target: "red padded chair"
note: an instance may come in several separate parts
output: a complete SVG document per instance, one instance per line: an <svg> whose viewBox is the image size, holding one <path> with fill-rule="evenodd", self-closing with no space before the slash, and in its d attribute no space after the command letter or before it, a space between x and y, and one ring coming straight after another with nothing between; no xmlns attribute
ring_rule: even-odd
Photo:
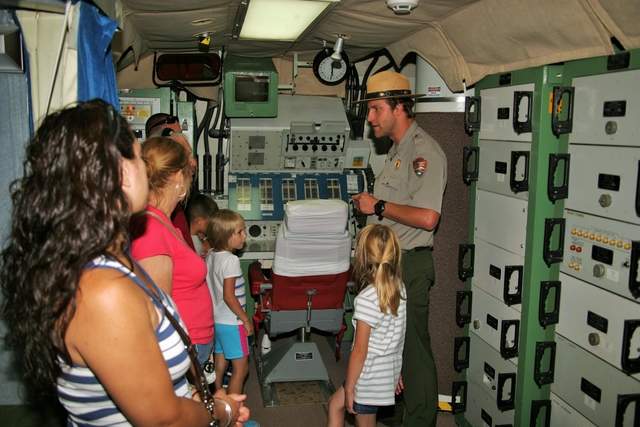
<svg viewBox="0 0 640 427"><path fill-rule="evenodd" d="M318 274L317 270L324 268L325 264L317 268L310 265L314 262L295 259L298 253L290 249L296 245L290 242L296 239L295 233L286 232L286 223L278 237L290 240L284 245L291 245L284 252L292 254L285 259L278 255L278 242L275 255L280 267L279 272L304 272L309 264L310 275L293 275L277 274L272 267L269 275L270 279L265 278L260 262L251 263L248 272L252 295L258 303L253 320L256 334L262 322L266 334L271 338L287 333L298 331L297 337L289 340L264 355L256 357L259 378L263 395L263 403L268 406L275 401L273 383L299 381L318 381L321 389L329 397L334 390L315 343L310 340L310 333L312 329L335 335L338 340L342 339L346 325L344 318L345 311L350 308L350 298L345 302L351 269L349 263L351 240L347 233L331 235L318 237L323 242L317 247L327 247L325 239L333 239L340 242L338 252L324 252L317 254L320 260L323 254L329 258L336 259L338 267L328 274ZM336 342L336 357L339 357L340 342ZM311 235L305 235L304 239L305 245ZM340 272L344 267L348 270ZM344 219L346 229L346 215Z"/></svg>
<svg viewBox="0 0 640 427"><path fill-rule="evenodd" d="M304 327L307 333L313 328L330 333L339 334L340 341L345 328L344 315L346 308L344 303L348 283L351 283L352 268L342 273L327 275L289 277L270 272L271 280L267 280L263 274L260 262L254 262L249 267L249 278L253 295L259 302L256 312L253 318L254 328L257 332L260 323L264 323L266 333L272 338L280 334L297 330ZM339 360L339 350L340 344L338 341L336 355Z"/></svg>

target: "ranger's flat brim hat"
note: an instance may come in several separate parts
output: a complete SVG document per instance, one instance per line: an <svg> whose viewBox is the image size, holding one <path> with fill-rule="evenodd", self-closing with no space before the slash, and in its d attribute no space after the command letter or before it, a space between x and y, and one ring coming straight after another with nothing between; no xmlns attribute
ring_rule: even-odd
<svg viewBox="0 0 640 427"><path fill-rule="evenodd" d="M410 84L407 78L403 75L394 71L386 70L372 76L368 79L367 86L367 92L365 98L361 100L355 101L352 103L361 103L379 99L402 98L415 98L425 96L424 94L411 94Z"/></svg>

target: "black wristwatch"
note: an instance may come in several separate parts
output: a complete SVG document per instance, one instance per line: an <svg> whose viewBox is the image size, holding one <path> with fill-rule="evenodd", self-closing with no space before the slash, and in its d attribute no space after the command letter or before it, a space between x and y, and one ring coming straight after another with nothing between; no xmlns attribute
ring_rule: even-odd
<svg viewBox="0 0 640 427"><path fill-rule="evenodd" d="M374 206L374 214L378 216L378 220L380 221L384 218L383 217L382 215L385 209L385 207L386 201L382 200L379 200Z"/></svg>

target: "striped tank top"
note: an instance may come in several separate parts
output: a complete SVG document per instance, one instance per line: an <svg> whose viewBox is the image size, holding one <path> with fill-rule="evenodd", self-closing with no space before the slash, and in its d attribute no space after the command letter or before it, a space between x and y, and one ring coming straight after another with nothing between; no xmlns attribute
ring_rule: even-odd
<svg viewBox="0 0 640 427"><path fill-rule="evenodd" d="M62 373L57 382L57 388L60 401L68 412L67 426L127 426L131 425L124 415L117 407L95 375L88 367L75 364L69 366L60 359L58 361L62 369ZM180 397L186 397L190 395L185 376L191 362L182 340L165 315L163 308L163 303L184 328L183 323L172 300L154 284L155 289L161 300L156 297L136 275L117 261L103 257L95 259L86 266L87 270L98 268L109 268L117 270L127 275L145 291L163 317L155 331L157 339L170 373L176 395Z"/></svg>

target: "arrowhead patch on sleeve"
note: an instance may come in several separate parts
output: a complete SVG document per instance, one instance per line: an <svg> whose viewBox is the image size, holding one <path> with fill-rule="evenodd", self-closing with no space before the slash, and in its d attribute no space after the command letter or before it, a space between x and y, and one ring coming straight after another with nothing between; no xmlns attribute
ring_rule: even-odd
<svg viewBox="0 0 640 427"><path fill-rule="evenodd" d="M414 159L412 163L414 173L419 177L420 177L426 172L427 166L427 162L424 158L420 157L415 159Z"/></svg>

